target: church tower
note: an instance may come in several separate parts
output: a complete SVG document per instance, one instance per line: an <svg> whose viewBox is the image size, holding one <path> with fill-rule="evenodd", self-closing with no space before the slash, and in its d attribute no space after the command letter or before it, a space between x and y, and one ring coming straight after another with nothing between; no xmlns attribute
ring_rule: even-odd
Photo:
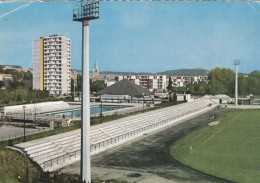
<svg viewBox="0 0 260 183"><path fill-rule="evenodd" d="M93 71L93 76L95 77L99 76L99 71L97 63L97 61L96 59L95 64Z"/></svg>

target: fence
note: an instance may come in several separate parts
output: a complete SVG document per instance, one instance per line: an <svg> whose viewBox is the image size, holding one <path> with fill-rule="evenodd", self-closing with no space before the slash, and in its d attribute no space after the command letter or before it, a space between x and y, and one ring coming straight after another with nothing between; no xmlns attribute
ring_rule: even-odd
<svg viewBox="0 0 260 183"><path fill-rule="evenodd" d="M24 119L27 121L40 121L44 122L55 121L61 122L62 121L68 121L72 119L80 119L80 117L69 116L65 115L67 116L52 114L41 114L27 113L26 112L25 117L23 113L10 113L12 114L7 114L3 116L0 117L1 118L2 118L1 120L5 121L9 121L18 120L23 121ZM143 110L148 108L150 108L145 105L144 106L134 107L129 107L117 110L102 112L103 116L114 115L116 114L119 115L132 112ZM97 114L92 114L91 117L99 117L100 115L100 113L95 113Z"/></svg>
<svg viewBox="0 0 260 183"><path fill-rule="evenodd" d="M8 135L2 136L0 136L0 141L4 141L13 139L24 136L24 132L16 132L18 133L13 133ZM25 134L26 136L31 135L42 132L48 131L50 130L49 128L35 129L27 129L26 127L25 131L26 130Z"/></svg>
<svg viewBox="0 0 260 183"><path fill-rule="evenodd" d="M103 112L102 113L103 116L116 115L120 115L133 112L144 110L150 108L146 106L141 106L143 107L132 107L120 109L115 111L115 110ZM100 113L95 113L97 114L92 114L91 117L99 117L100 115Z"/></svg>
<svg viewBox="0 0 260 183"><path fill-rule="evenodd" d="M73 119L73 116L66 116L50 114L36 114L38 115L31 114L27 114L26 112L25 117L23 114L19 113L11 113L13 114L4 115L2 118L2 120L8 121L17 120L23 120L25 119L27 121L50 121L54 120L57 121L68 120Z"/></svg>

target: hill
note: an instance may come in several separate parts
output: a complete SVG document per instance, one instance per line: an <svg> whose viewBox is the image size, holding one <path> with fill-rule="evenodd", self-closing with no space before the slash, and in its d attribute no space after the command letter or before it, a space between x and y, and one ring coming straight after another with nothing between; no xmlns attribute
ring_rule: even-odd
<svg viewBox="0 0 260 183"><path fill-rule="evenodd" d="M158 74L165 74L169 76L169 75L178 76L194 76L198 75L205 76L209 74L209 71L205 69L198 68L196 69L186 69L170 70L166 71L157 73Z"/></svg>
<svg viewBox="0 0 260 183"><path fill-rule="evenodd" d="M0 63L1 70L9 70L24 71L25 72L30 71L32 74L32 69L31 68L27 68L22 66L16 65L1 65Z"/></svg>
<svg viewBox="0 0 260 183"><path fill-rule="evenodd" d="M123 75L130 75L133 74L131 75L142 74L152 74L154 73L140 72L124 72L110 71L101 71L100 74L108 74Z"/></svg>

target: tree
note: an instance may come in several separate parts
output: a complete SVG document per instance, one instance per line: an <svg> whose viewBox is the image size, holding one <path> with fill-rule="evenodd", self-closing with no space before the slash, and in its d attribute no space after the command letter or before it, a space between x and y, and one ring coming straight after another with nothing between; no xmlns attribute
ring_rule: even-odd
<svg viewBox="0 0 260 183"><path fill-rule="evenodd" d="M173 97L174 102L177 102L177 95L175 91Z"/></svg>
<svg viewBox="0 0 260 183"><path fill-rule="evenodd" d="M256 70L255 70L249 74L249 77L253 77L260 78L260 72Z"/></svg>
<svg viewBox="0 0 260 183"><path fill-rule="evenodd" d="M209 86L209 92L212 94L222 94L233 95L234 93L235 78L235 74L231 69L221 68L216 68L212 70L211 69L209 76L209 81L210 79Z"/></svg>
<svg viewBox="0 0 260 183"><path fill-rule="evenodd" d="M167 89L171 94L172 90L173 86L172 87L173 84L172 79L173 78L169 77L169 83L167 87Z"/></svg>
<svg viewBox="0 0 260 183"><path fill-rule="evenodd" d="M75 83L74 79L71 79L71 95L73 99L74 102L74 95L75 91L74 88L75 90L74 84L75 86L74 82Z"/></svg>
<svg viewBox="0 0 260 183"><path fill-rule="evenodd" d="M2 65L0 65L0 73L3 73L4 71Z"/></svg>
<svg viewBox="0 0 260 183"><path fill-rule="evenodd" d="M1 89L3 85L4 87L4 82L2 81L0 81L0 89Z"/></svg>
<svg viewBox="0 0 260 183"><path fill-rule="evenodd" d="M97 92L105 88L106 86L105 82L102 80L98 80L94 81L90 83L91 85L90 86L90 90L93 92Z"/></svg>

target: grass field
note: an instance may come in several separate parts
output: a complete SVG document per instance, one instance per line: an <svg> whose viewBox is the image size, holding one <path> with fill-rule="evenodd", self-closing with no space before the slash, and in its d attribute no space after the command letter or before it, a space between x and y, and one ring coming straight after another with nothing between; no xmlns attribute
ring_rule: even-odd
<svg viewBox="0 0 260 183"><path fill-rule="evenodd" d="M189 135L178 140L173 144L171 145L170 150L171 155L177 160L190 167L205 173L236 182L245 183L260 183L260 110L234 110L236 111L231 111L224 114L216 120L220 122L217 126L204 126L194 131Z"/></svg>

